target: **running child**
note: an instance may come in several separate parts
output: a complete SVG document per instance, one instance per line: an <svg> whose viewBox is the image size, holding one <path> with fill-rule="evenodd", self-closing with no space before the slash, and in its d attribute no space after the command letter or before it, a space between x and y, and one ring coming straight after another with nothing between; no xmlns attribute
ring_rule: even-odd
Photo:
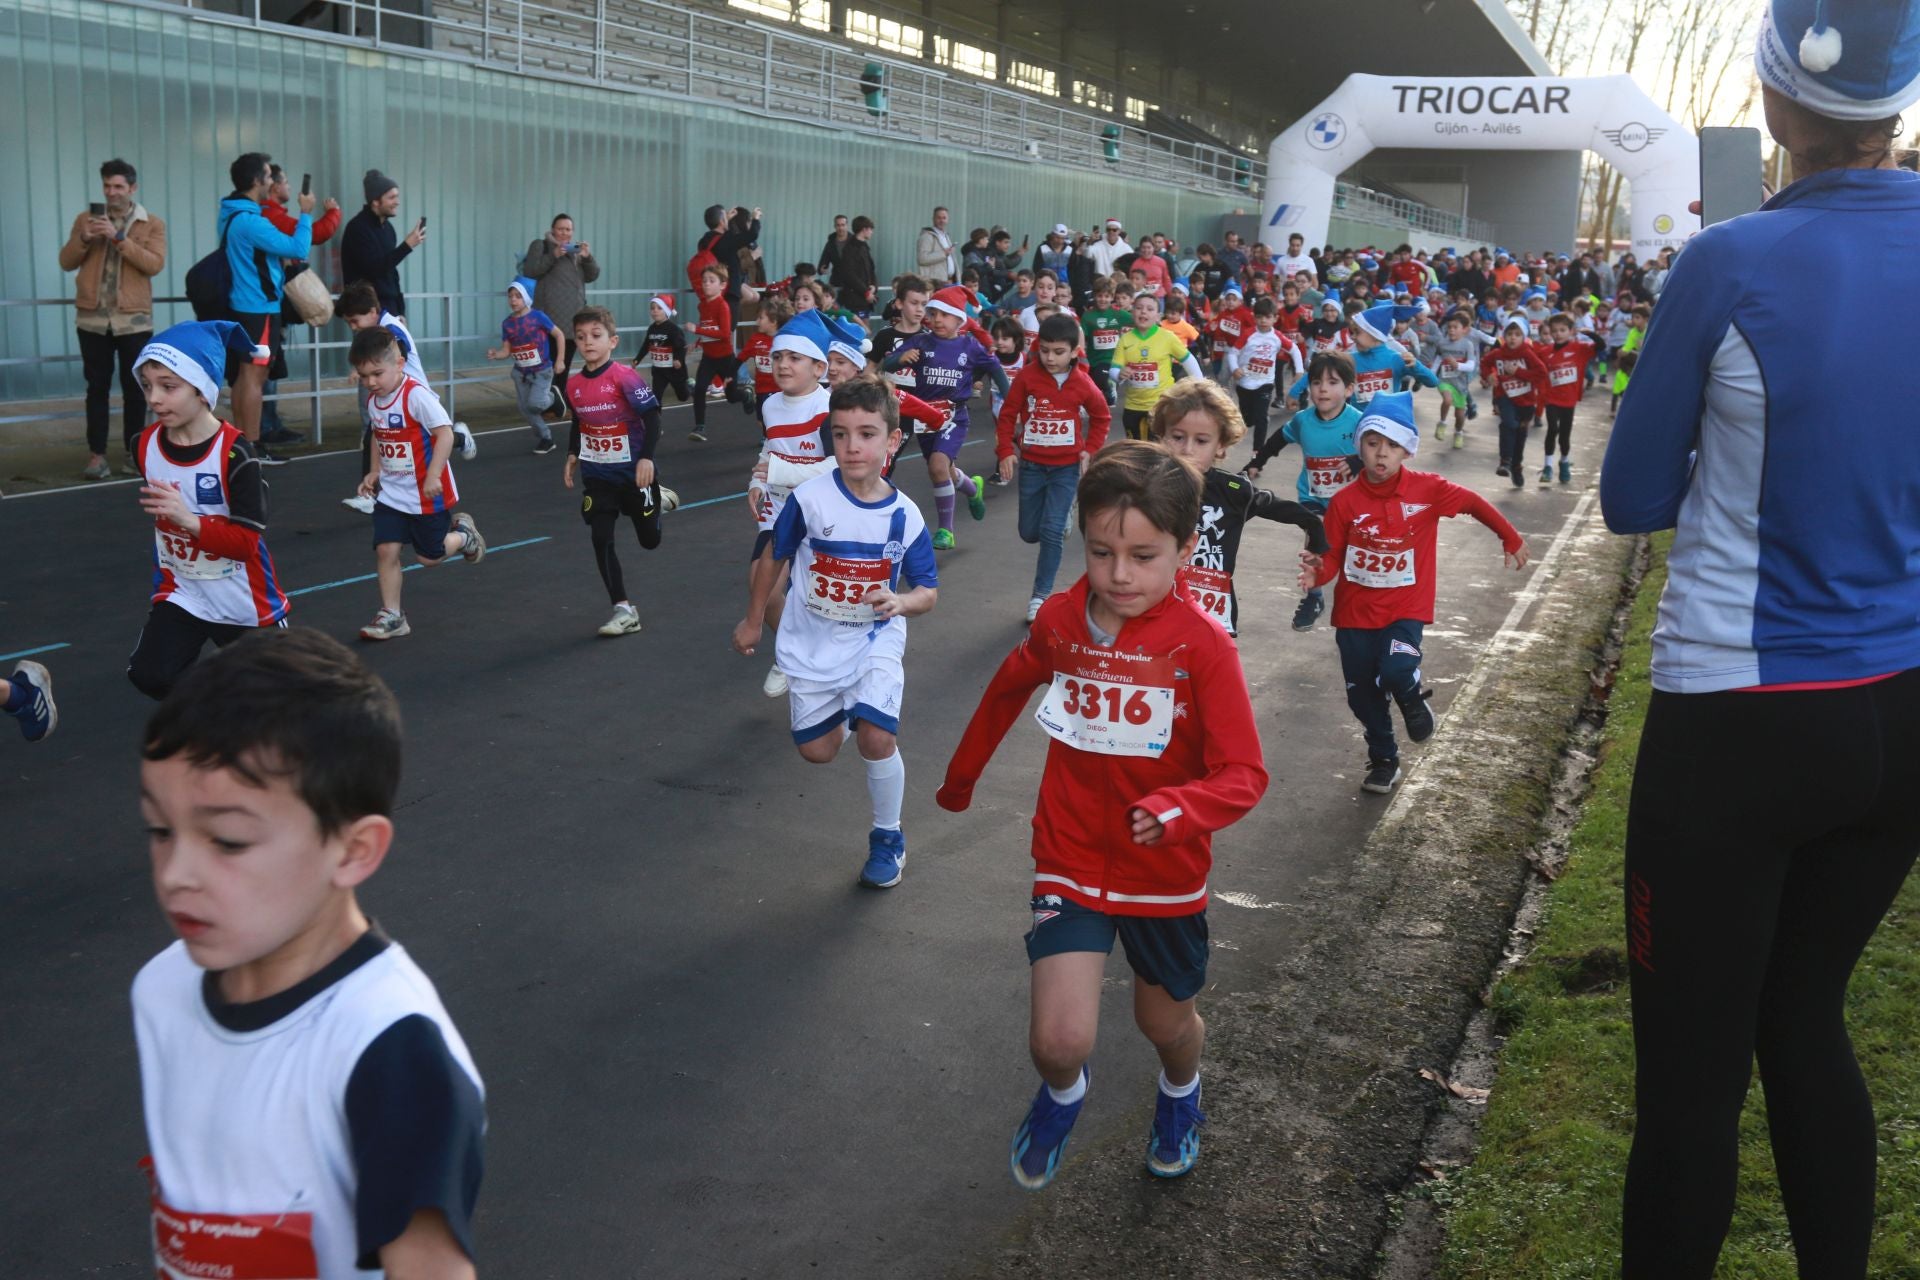
<svg viewBox="0 0 1920 1280"><path fill-rule="evenodd" d="M392 851L402 751L399 713L390 689L339 643L308 628L256 634L190 670L148 721L141 750L140 799L157 902L178 939L145 964L132 984L132 1001L148 1154L153 1272L161 1277L244 1276L473 1276L471 1223L485 1162L484 1086L467 1047L427 975L365 915L356 894Z"/></svg>
<svg viewBox="0 0 1920 1280"><path fill-rule="evenodd" d="M1319 304L1315 318L1302 325L1302 334L1305 341L1304 359L1310 361L1313 356L1332 351L1350 352L1353 347L1352 335L1339 300L1329 296Z"/></svg>
<svg viewBox="0 0 1920 1280"><path fill-rule="evenodd" d="M968 809L979 776L1036 687L1048 687L1034 718L1051 738L1033 817L1032 927L1025 938L1031 971L1030 1052L1042 1082L1010 1145L1010 1169L1018 1185L1036 1191L1051 1182L1088 1089L1106 960L1118 936L1134 974L1134 1018L1160 1057L1161 1069L1145 1159L1152 1175L1176 1178L1191 1169L1199 1154L1200 1060L1206 1030L1194 1000L1205 983L1208 953L1206 917L1212 834L1252 810L1268 785L1245 678L1232 640L1197 608L1179 585L1201 513L1199 480L1193 469L1152 444L1116 440L1095 456L1079 486L1078 507L1088 571L1071 590L1048 598L1023 641L999 667L954 754L936 801L951 812Z"/></svg>
<svg viewBox="0 0 1920 1280"><path fill-rule="evenodd" d="M986 513L983 478L966 474L957 461L969 427L969 408L975 377L984 371L999 394L1005 394L1009 383L996 357L968 327L968 296L964 289L951 287L937 291L926 305L928 330L908 337L898 345L882 367L891 371L911 367L916 381L916 394L944 411L952 406L946 426L939 432L918 436L919 446L926 461L935 499L937 525L931 544L938 550L953 549L955 542L952 526L956 490L967 498L972 519L982 520Z"/></svg>
<svg viewBox="0 0 1920 1280"><path fill-rule="evenodd" d="M423 386L431 386L419 357L417 346L403 318L382 309L373 286L362 281L346 286L336 304L336 313L354 334L378 326L392 334L400 352L405 373ZM363 425L359 475L363 476L371 467L371 433L365 428L367 395L365 384L356 376L353 380L356 386L360 415ZM463 423L455 422L455 446L468 460L477 455L477 446ZM356 490L355 494L341 503L364 514L372 514L373 501ZM556 417L565 415L565 401L556 386L548 413ZM544 449L536 445L535 453L549 452L551 445Z"/></svg>
<svg viewBox="0 0 1920 1280"><path fill-rule="evenodd" d="M828 348L826 385L830 392L856 377L880 378L868 360L871 344L862 323L829 322L831 339ZM947 415L940 409L899 388L882 382L892 390L898 403L903 433L908 432L907 422L912 422L911 434L938 432L946 423ZM899 457L898 450L888 460L882 474L889 479ZM756 467L755 480L764 481L766 472Z"/></svg>
<svg viewBox="0 0 1920 1280"><path fill-rule="evenodd" d="M512 359L515 365L511 372L519 410L536 436L535 453L546 454L554 445L545 415L558 407L564 410L565 402L553 390L554 355L566 351L565 333L554 320L533 306L534 284L530 278L517 277L506 287L510 315L501 323L502 346L487 350L488 360Z"/></svg>
<svg viewBox="0 0 1920 1280"><path fill-rule="evenodd" d="M785 608L776 625L776 667L787 674L792 738L802 758L813 764L830 764L849 735L855 737L865 768L872 811L867 853L859 883L878 890L899 885L907 851L900 821L906 770L897 745L903 696L907 617L928 613L937 601L938 572L927 528L916 506L882 477L881 470L903 442L894 392L876 379L855 378L831 393L832 467L796 488L782 506L772 534L772 558L792 567ZM776 575L755 577L746 614L733 633L734 649L749 657L757 651Z"/></svg>
<svg viewBox="0 0 1920 1280"><path fill-rule="evenodd" d="M1435 601L1437 532L1439 519L1467 513L1500 536L1507 566L1518 571L1529 562L1526 541L1484 497L1437 476L1404 466L1417 452L1420 441L1411 393L1382 393L1369 406L1358 427L1361 475L1330 499L1325 522L1329 550L1321 556L1303 552L1300 585L1306 590L1342 578L1332 614L1349 706L1362 725L1369 758L1362 790L1386 795L1401 777L1389 700L1399 707L1409 740L1417 744L1432 736L1436 721L1420 686L1423 628L1432 622Z"/></svg>
<svg viewBox="0 0 1920 1280"><path fill-rule="evenodd" d="M1133 327L1121 335L1114 360L1120 381L1122 421L1128 439L1147 440L1148 420L1160 396L1173 385L1176 366L1188 377L1201 378L1202 372L1184 342L1160 326L1160 301L1150 290L1140 290L1132 300Z"/></svg>
<svg viewBox="0 0 1920 1280"><path fill-rule="evenodd" d="M595 561L615 611L597 633L610 638L640 631L643 624L627 592L615 545L618 519L624 514L633 524L641 548L651 551L661 543L660 516L677 508L678 495L659 485L653 455L659 438L661 406L635 369L613 359L619 331L609 309L592 305L573 316L574 340L584 365L569 381L574 417L562 479L570 491L579 475L582 491L581 516L590 529Z"/></svg>
<svg viewBox="0 0 1920 1280"><path fill-rule="evenodd" d="M673 296L662 293L651 299L649 305L651 323L640 343L641 350L635 357L636 368L644 360L651 373L651 390L657 400L662 400L665 390L672 388L678 402L685 403L691 395L688 379L686 336L677 322Z"/></svg>
<svg viewBox="0 0 1920 1280"><path fill-rule="evenodd" d="M1400 379L1410 377L1417 383L1430 387L1438 385L1435 373L1393 336L1395 326L1409 322L1422 307L1383 303L1363 309L1351 318L1351 328L1354 344L1353 359L1355 378L1352 396L1356 406L1363 409L1376 394L1393 390ZM1297 400L1308 391L1304 376L1289 389L1289 396Z"/></svg>
<svg viewBox="0 0 1920 1280"><path fill-rule="evenodd" d="M1527 432L1547 388L1547 370L1534 349L1525 342L1526 325L1523 319L1511 318L1504 323L1499 344L1489 349L1481 361L1481 385L1494 388L1494 404L1499 420L1499 462L1495 475L1510 476L1514 487L1524 487L1524 450Z"/></svg>
<svg viewBox="0 0 1920 1280"><path fill-rule="evenodd" d="M434 392L404 373L397 342L383 326L358 332L349 350L349 362L369 392L367 415L375 459L359 488L362 495L374 499L373 536L381 608L359 634L364 640L383 641L410 635L410 624L402 609L403 549L411 544L420 565L431 568L457 555L470 564L479 564L487 548L470 514L453 510L459 499L450 460L453 444L452 421Z"/></svg>
<svg viewBox="0 0 1920 1280"><path fill-rule="evenodd" d="M1003 373L1010 382L1016 378L1026 362L1029 337L1022 320L1009 316L1003 316L994 320L989 330L994 354ZM990 399L991 412L997 420L1006 395L996 389ZM1033 315L1037 305L1022 313L1023 317Z"/></svg>
<svg viewBox="0 0 1920 1280"><path fill-rule="evenodd" d="M1105 443L1112 417L1105 397L1075 357L1081 330L1071 317L1053 316L1042 323L1033 357L1015 378L997 418L997 469L1003 484L1019 474L1018 532L1023 542L1040 545L1026 621L1031 624L1046 599L1052 594L1077 485L1091 458Z"/></svg>
<svg viewBox="0 0 1920 1280"><path fill-rule="evenodd" d="M693 333L700 343L701 356L693 386L694 424L688 438L695 442L705 442L706 406L709 395L722 394L730 401L737 398L731 380L736 367L732 310L725 294L728 278L728 271L723 265L711 264L704 267L700 276L700 301Z"/></svg>
<svg viewBox="0 0 1920 1280"><path fill-rule="evenodd" d="M786 596L782 563L773 555L774 529L793 488L833 467L828 421L830 394L821 384L828 371L828 349L833 341L832 330L816 309L791 315L774 339L772 359L778 392L762 405L764 441L749 484L748 498L758 529L750 560L749 596L768 601L769 621L778 630ZM763 694L774 699L788 692L787 678L776 659L763 681Z"/></svg>
<svg viewBox="0 0 1920 1280"><path fill-rule="evenodd" d="M1473 328L1466 312L1455 310L1446 316L1439 339L1434 345L1437 378L1443 395L1440 418L1436 428L1436 439L1444 439L1450 413L1453 425L1453 448L1464 447L1464 422L1478 415L1471 391L1472 380L1479 365L1483 348L1492 341Z"/></svg>
<svg viewBox="0 0 1920 1280"><path fill-rule="evenodd" d="M1217 308L1209 322L1208 329L1214 357L1211 363L1213 373L1218 374L1224 362L1226 352L1234 348L1245 333L1251 330L1253 323L1252 313L1243 307L1243 295L1239 282L1231 280L1223 287Z"/></svg>
<svg viewBox="0 0 1920 1280"><path fill-rule="evenodd" d="M1320 517L1298 502L1282 499L1219 467L1247 430L1242 417L1220 387L1209 379L1187 379L1166 393L1156 407L1152 423L1154 438L1169 452L1202 473L1203 483L1200 518L1184 579L1187 592L1199 607L1237 637L1240 614L1233 579L1242 532L1249 518L1258 517L1299 527L1306 535L1308 552L1323 553L1327 546Z"/></svg>
<svg viewBox="0 0 1920 1280"><path fill-rule="evenodd" d="M1558 312L1547 323L1548 342L1533 345L1547 372L1547 385L1541 403L1546 426L1540 482L1549 483L1555 476L1553 457L1558 447L1558 481L1564 485L1571 481L1570 440L1574 414L1586 388L1587 370L1599 349L1589 334L1578 332L1576 318Z"/></svg>
<svg viewBox="0 0 1920 1280"><path fill-rule="evenodd" d="M140 507L153 521L151 609L126 669L133 686L154 700L165 698L208 642L224 648L256 628L283 627L290 607L266 542L268 489L252 446L237 429L214 414L229 352L251 360L262 352L237 323L218 321L181 323L163 331L143 348L135 363L153 421L137 438L132 456L141 475Z"/></svg>
<svg viewBox="0 0 1920 1280"><path fill-rule="evenodd" d="M1632 373L1645 339L1645 333L1650 322L1651 308L1642 302L1630 308L1628 328L1619 353L1613 359L1615 370L1613 378L1610 417L1617 412L1618 405L1630 382Z"/></svg>
<svg viewBox="0 0 1920 1280"><path fill-rule="evenodd" d="M1290 377L1304 376L1304 365L1297 345L1276 328L1277 310L1271 299L1262 299L1253 306L1254 328L1242 333L1236 344L1226 351L1225 368L1239 405L1238 417L1252 429L1256 452L1265 445L1272 397L1278 371L1284 360L1291 368Z"/></svg>
<svg viewBox="0 0 1920 1280"><path fill-rule="evenodd" d="M1311 357L1307 378L1310 407L1295 414L1256 454L1244 474L1256 479L1270 460L1289 443L1300 447L1304 456L1297 483L1297 502L1310 511L1324 516L1329 500L1360 470L1356 433L1362 414L1350 400L1355 376L1351 358L1345 352L1323 352ZM1316 585L1305 590L1291 624L1294 631L1310 631L1326 608L1322 589Z"/></svg>
<svg viewBox="0 0 1920 1280"><path fill-rule="evenodd" d="M917 275L906 274L895 278L889 311L895 313L893 319L872 336L869 359L876 366L880 366L901 342L923 331L925 313L929 295L929 287L926 281ZM885 375L896 387L909 392L916 392L917 384L913 366L904 366Z"/></svg>
<svg viewBox="0 0 1920 1280"><path fill-rule="evenodd" d="M779 392L779 385L773 374L772 359L772 342L782 326L794 313L793 305L786 296L769 292L760 299L754 332L741 347L740 362L744 377L750 373L754 407L757 418L763 401Z"/></svg>

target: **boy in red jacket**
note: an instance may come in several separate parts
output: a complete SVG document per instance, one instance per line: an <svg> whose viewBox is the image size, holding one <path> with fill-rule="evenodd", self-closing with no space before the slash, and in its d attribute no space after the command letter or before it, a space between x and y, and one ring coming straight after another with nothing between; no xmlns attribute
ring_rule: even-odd
<svg viewBox="0 0 1920 1280"><path fill-rule="evenodd" d="M1302 552L1301 588L1307 591L1342 577L1332 612L1349 706L1362 724L1370 762L1361 789L1377 794L1388 793L1401 776L1388 698L1399 705L1410 741L1423 742L1434 732L1434 716L1420 687L1423 629L1434 617L1437 520L1466 512L1501 536L1506 564L1517 571L1528 563L1527 544L1507 520L1480 495L1435 475L1404 468L1420 445L1411 392L1376 394L1355 431L1363 468L1356 480L1332 496L1325 515L1326 555Z"/></svg>
<svg viewBox="0 0 1920 1280"><path fill-rule="evenodd" d="M693 400L695 424L688 438L696 442L705 442L706 401L710 394L724 394L727 399L734 400L733 377L736 367L732 312L724 294L729 273L723 265L709 265L701 272L698 317L692 332L699 341L701 357L694 382Z"/></svg>
<svg viewBox="0 0 1920 1280"><path fill-rule="evenodd" d="M1543 399L1546 428L1541 483L1548 483L1554 478L1553 457L1557 440L1560 457L1558 475L1560 483L1567 484L1571 479L1570 438L1574 412L1585 391L1587 368L1600 350L1590 335L1578 333L1574 318L1559 312L1546 322L1550 342L1532 344L1546 371L1546 386Z"/></svg>
<svg viewBox="0 0 1920 1280"><path fill-rule="evenodd" d="M1104 445L1112 416L1105 396L1076 359L1081 327L1072 317L1054 314L1041 321L1035 346L1036 359L1028 361L1014 378L997 417L998 478L1005 484L1014 477L1017 459L1019 478L1018 534L1024 542L1041 546L1025 619L1030 625L1053 589L1077 485L1091 458Z"/></svg>
<svg viewBox="0 0 1920 1280"><path fill-rule="evenodd" d="M1034 814L1030 1050L1043 1082L1010 1147L1011 1173L1020 1185L1034 1191L1050 1183L1087 1090L1105 962L1118 935L1134 973L1134 1016L1163 1063L1146 1163L1157 1177L1179 1177L1198 1159L1199 1063L1205 1028L1193 1002L1205 981L1210 834L1238 820L1258 802L1268 782L1245 680L1233 642L1179 587L1179 573L1194 551L1201 481L1192 468L1146 442L1118 441L1094 457L1078 489L1079 528L1086 544L1087 574L1071 589L1045 601L1026 638L1000 666L957 748L936 801L949 811L965 810L988 759L1037 686L1049 686L1034 717L1051 738Z"/></svg>
<svg viewBox="0 0 1920 1280"><path fill-rule="evenodd" d="M1493 387L1495 408L1499 419L1499 463L1495 474L1511 477L1514 487L1524 487L1523 457L1527 431L1548 385L1547 368L1525 340L1526 322L1516 317L1505 322L1499 344L1489 349L1480 362L1482 385Z"/></svg>

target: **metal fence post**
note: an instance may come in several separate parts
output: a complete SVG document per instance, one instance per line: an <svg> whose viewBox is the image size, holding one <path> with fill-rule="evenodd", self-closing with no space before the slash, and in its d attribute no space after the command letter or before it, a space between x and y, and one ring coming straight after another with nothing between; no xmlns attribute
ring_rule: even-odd
<svg viewBox="0 0 1920 1280"><path fill-rule="evenodd" d="M319 330L309 326L314 349L309 353L310 375L310 397L312 438L316 445L323 443L324 429L324 414L321 395L321 355Z"/></svg>
<svg viewBox="0 0 1920 1280"><path fill-rule="evenodd" d="M455 361L453 336L455 332L453 324L453 295L450 293L443 296L443 335L446 346L446 368L447 408L450 415L457 414L457 387L455 383Z"/></svg>
<svg viewBox="0 0 1920 1280"><path fill-rule="evenodd" d="M772 33L763 33L763 109L771 110L772 68L773 64Z"/></svg>

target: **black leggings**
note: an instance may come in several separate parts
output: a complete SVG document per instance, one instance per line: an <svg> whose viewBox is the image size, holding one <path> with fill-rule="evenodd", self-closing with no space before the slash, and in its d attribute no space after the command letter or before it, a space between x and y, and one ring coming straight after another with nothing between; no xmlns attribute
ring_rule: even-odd
<svg viewBox="0 0 1920 1280"><path fill-rule="evenodd" d="M1570 456L1570 440L1575 410L1573 406L1561 406L1547 405L1544 410L1546 427L1544 449L1544 457L1549 458L1557 452L1563 457Z"/></svg>
<svg viewBox="0 0 1920 1280"><path fill-rule="evenodd" d="M723 379L727 386L727 399L733 400L732 380L738 364L736 356L714 356L703 353L699 362L693 388L693 407L696 426L704 426L706 419L706 404L713 379Z"/></svg>
<svg viewBox="0 0 1920 1280"><path fill-rule="evenodd" d="M1843 1007L1850 974L1913 864L1920 838L1911 803L1920 785L1920 668L1874 684L1839 690L1759 693L1653 694L1636 764L1626 842L1625 902L1636 1063L1637 1121L1625 1187L1623 1277L1709 1278L1729 1225L1736 1194L1738 1122L1756 1056L1766 1099L1769 1133L1801 1276L1838 1280L1865 1278L1875 1199L1876 1133L1872 1105L1846 1030Z"/></svg>
<svg viewBox="0 0 1920 1280"><path fill-rule="evenodd" d="M641 547L650 550L657 548L661 540L659 520L659 489L657 483L644 490L589 480L583 486L582 518L589 525L596 564L613 604L629 599L615 545L616 525L623 513L632 521Z"/></svg>
<svg viewBox="0 0 1920 1280"><path fill-rule="evenodd" d="M246 626L206 622L170 601L154 603L128 663L127 676L138 690L157 701L166 697L182 673L195 662L208 641L222 649L257 628Z"/></svg>

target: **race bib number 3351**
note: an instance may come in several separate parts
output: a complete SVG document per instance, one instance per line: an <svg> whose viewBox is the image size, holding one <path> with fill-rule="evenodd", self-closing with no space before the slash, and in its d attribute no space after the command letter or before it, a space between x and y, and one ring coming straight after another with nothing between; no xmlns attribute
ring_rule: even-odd
<svg viewBox="0 0 1920 1280"><path fill-rule="evenodd" d="M1077 749L1107 755L1157 757L1164 752L1171 738L1175 717L1175 663L1169 658L1124 653L1066 642L1055 649L1055 677L1034 715L1048 736Z"/></svg>

